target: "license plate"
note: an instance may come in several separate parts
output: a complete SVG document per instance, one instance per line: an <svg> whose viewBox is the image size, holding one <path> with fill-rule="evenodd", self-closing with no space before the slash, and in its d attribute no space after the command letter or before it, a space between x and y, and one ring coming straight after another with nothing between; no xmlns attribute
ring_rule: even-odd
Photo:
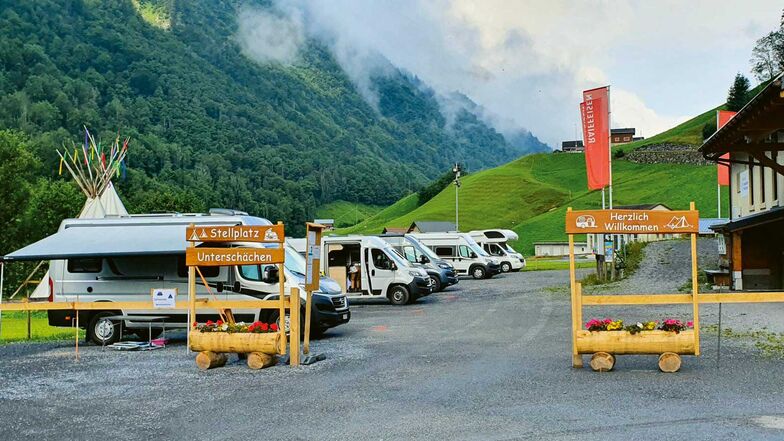
<svg viewBox="0 0 784 441"><path fill-rule="evenodd" d="M342 319L344 320L348 319L348 315L347 314L343 314Z"/></svg>

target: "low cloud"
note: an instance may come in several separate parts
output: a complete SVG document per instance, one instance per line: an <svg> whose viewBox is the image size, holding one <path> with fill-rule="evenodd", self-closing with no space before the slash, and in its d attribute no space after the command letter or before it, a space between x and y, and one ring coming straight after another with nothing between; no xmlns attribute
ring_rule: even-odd
<svg viewBox="0 0 784 441"><path fill-rule="evenodd" d="M275 63L287 65L294 63L298 57L300 49L306 39L305 28L301 14L295 9L262 9L255 7L244 7L239 11L237 39L243 51L248 57L261 63Z"/></svg>

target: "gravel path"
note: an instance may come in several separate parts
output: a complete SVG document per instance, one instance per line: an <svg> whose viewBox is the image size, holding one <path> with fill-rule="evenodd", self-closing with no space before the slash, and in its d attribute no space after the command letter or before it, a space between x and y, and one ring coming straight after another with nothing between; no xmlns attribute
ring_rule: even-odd
<svg viewBox="0 0 784 441"><path fill-rule="evenodd" d="M639 267L632 276L618 282L597 286L585 287L585 294L620 294L679 293L679 288L690 280L691 274L691 245L689 240L670 240L650 243L644 248L644 257ZM718 257L716 240L711 238L699 238L697 244L698 264L701 269L714 269L718 267Z"/></svg>
<svg viewBox="0 0 784 441"><path fill-rule="evenodd" d="M619 356L615 372L603 374L570 367L570 310L566 271L547 271L510 274L484 281L462 280L458 286L403 308L374 303L352 304L352 321L312 344L315 351L325 353L329 359L311 366L292 368L282 365L254 372L233 357L228 366L200 373L181 343L150 353L120 353L89 346L82 348L82 359L75 363L69 342L0 346L0 415L4 439L24 440L73 439L230 439L355 440L435 439L506 440L663 439L668 438L781 440L784 436L784 412L781 407L781 361L764 358L746 343L728 339L723 346L721 370L717 370L715 344L706 334L702 357L685 357L681 373L668 375L657 372L655 356ZM735 304L736 314L726 316L726 325L740 327L750 312ZM762 327L782 316L782 304L767 307L775 316L756 315ZM628 308L618 308L617 314L631 314Z"/></svg>

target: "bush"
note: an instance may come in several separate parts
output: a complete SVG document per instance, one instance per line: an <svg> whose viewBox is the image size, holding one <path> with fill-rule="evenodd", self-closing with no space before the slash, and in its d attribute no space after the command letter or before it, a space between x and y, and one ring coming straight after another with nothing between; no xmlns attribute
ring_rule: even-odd
<svg viewBox="0 0 784 441"><path fill-rule="evenodd" d="M717 129L715 121L710 121L712 122L706 123L703 127L702 132L702 136L703 140L705 140L709 138L712 134L716 132Z"/></svg>

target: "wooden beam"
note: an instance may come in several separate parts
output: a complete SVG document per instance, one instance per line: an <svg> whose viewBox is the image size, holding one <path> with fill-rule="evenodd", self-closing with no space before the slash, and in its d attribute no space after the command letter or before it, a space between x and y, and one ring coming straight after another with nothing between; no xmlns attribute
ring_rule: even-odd
<svg viewBox="0 0 784 441"><path fill-rule="evenodd" d="M763 152L751 152L750 154L756 159L763 165L770 168L780 174L784 175L784 165L778 163L770 158Z"/></svg>

